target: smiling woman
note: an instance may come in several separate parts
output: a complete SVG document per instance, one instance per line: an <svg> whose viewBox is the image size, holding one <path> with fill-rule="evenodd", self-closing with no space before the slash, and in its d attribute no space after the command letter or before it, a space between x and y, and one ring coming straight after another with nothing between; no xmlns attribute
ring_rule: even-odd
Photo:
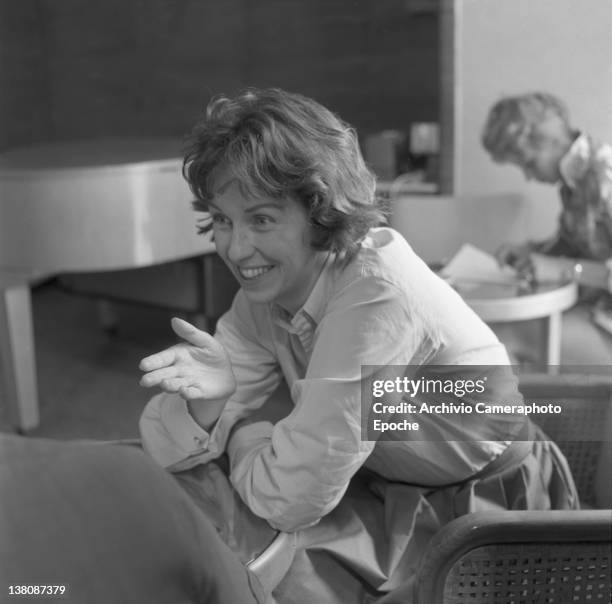
<svg viewBox="0 0 612 604"><path fill-rule="evenodd" d="M220 187L214 202L209 202L216 250L237 279L248 299L255 303L265 303L276 302L293 315L304 302L318 277L329 252L315 250L312 245L311 231L307 213L302 204L292 198L281 201L273 199L246 197L237 181L232 180Z"/></svg>
<svg viewBox="0 0 612 604"><path fill-rule="evenodd" d="M139 422L145 448L160 464L177 473L228 454L231 483L252 512L280 531L302 531L301 547L287 575L274 594L276 601L325 602L365 601L410 584L423 547L438 528L452 518L484 507L542 509L575 507L577 501L571 476L561 452L522 415L465 413L458 419L442 413L417 413L417 392L385 392L386 411L375 419L368 383L382 377L394 384L436 367L439 377L458 386L476 382L495 368L484 393L466 389L434 394L435 401L470 409L481 399L493 403L522 403L504 346L452 288L429 269L397 231L380 225L384 217L374 197L375 180L363 162L354 130L312 99L275 89L250 90L234 98L215 99L193 133L183 171L196 197L195 208L206 213L201 230L212 230L217 251L241 285L229 311L219 320L214 337L176 318L171 325L182 342L142 360L142 385L163 390L148 403ZM288 415L273 423L267 419L266 401L284 380L288 386Z"/></svg>

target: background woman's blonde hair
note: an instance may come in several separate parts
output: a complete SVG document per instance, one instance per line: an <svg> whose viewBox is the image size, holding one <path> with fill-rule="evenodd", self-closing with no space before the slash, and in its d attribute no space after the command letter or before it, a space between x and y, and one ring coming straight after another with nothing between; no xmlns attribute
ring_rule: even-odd
<svg viewBox="0 0 612 604"><path fill-rule="evenodd" d="M560 120L568 130L571 130L567 108L563 102L556 96L545 92L533 92L524 94L504 97L495 103L489 111L481 137L482 144L495 161L504 161L521 153L522 148L527 144L533 143L538 138L538 125L552 116Z"/></svg>

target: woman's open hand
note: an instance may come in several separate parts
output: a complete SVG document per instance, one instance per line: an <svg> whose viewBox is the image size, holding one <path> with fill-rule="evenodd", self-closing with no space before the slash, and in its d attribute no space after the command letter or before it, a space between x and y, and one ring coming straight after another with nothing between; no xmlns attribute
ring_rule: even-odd
<svg viewBox="0 0 612 604"><path fill-rule="evenodd" d="M177 393L188 402L202 399L212 401L225 400L235 392L236 384L229 357L224 347L214 337L179 318L172 318L171 323L172 329L183 341L165 350L142 359L138 368L145 372L140 381L141 385L145 387L159 386L164 392Z"/></svg>

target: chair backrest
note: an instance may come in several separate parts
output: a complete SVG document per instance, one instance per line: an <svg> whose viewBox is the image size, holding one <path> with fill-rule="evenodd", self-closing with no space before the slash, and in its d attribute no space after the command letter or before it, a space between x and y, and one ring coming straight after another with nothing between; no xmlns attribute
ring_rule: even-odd
<svg viewBox="0 0 612 604"><path fill-rule="evenodd" d="M612 377L601 375L569 374L555 375L534 374L521 376L520 384L526 403L543 406L549 404L561 406L561 413L536 413L530 417L558 444L568 460L583 504L606 509L585 509L578 511L515 511L479 512L461 517L444 526L431 541L424 555L415 585L417 604L511 604L545 602L549 604L612 602Z"/></svg>
<svg viewBox="0 0 612 604"><path fill-rule="evenodd" d="M572 471L582 504L589 507L612 508L612 400L612 376L577 374L550 375L546 374L521 375L520 388L526 402L541 406L552 404L561 407L561 413L536 413L530 416L562 450Z"/></svg>
<svg viewBox="0 0 612 604"><path fill-rule="evenodd" d="M612 510L583 510L577 511L526 511L478 512L458 518L446 525L435 535L425 553L415 584L416 604L529 604L542 602L552 604L611 602L612 541Z"/></svg>

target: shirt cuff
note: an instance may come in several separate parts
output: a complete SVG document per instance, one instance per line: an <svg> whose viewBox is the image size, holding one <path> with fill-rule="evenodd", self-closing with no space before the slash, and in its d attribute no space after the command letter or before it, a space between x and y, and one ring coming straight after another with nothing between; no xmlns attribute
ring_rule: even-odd
<svg viewBox="0 0 612 604"><path fill-rule="evenodd" d="M193 418L189 412L186 401L178 397L178 400L163 400L160 406L160 418L162 423L165 427L171 439L185 451L185 453L192 454L205 450L209 447L210 435Z"/></svg>
<svg viewBox="0 0 612 604"><path fill-rule="evenodd" d="M184 460L189 457L205 451L209 445L210 435L198 425L189 413L186 402L177 395L161 393L152 398L146 406L141 416L139 424L143 447L162 467L170 467Z"/></svg>

